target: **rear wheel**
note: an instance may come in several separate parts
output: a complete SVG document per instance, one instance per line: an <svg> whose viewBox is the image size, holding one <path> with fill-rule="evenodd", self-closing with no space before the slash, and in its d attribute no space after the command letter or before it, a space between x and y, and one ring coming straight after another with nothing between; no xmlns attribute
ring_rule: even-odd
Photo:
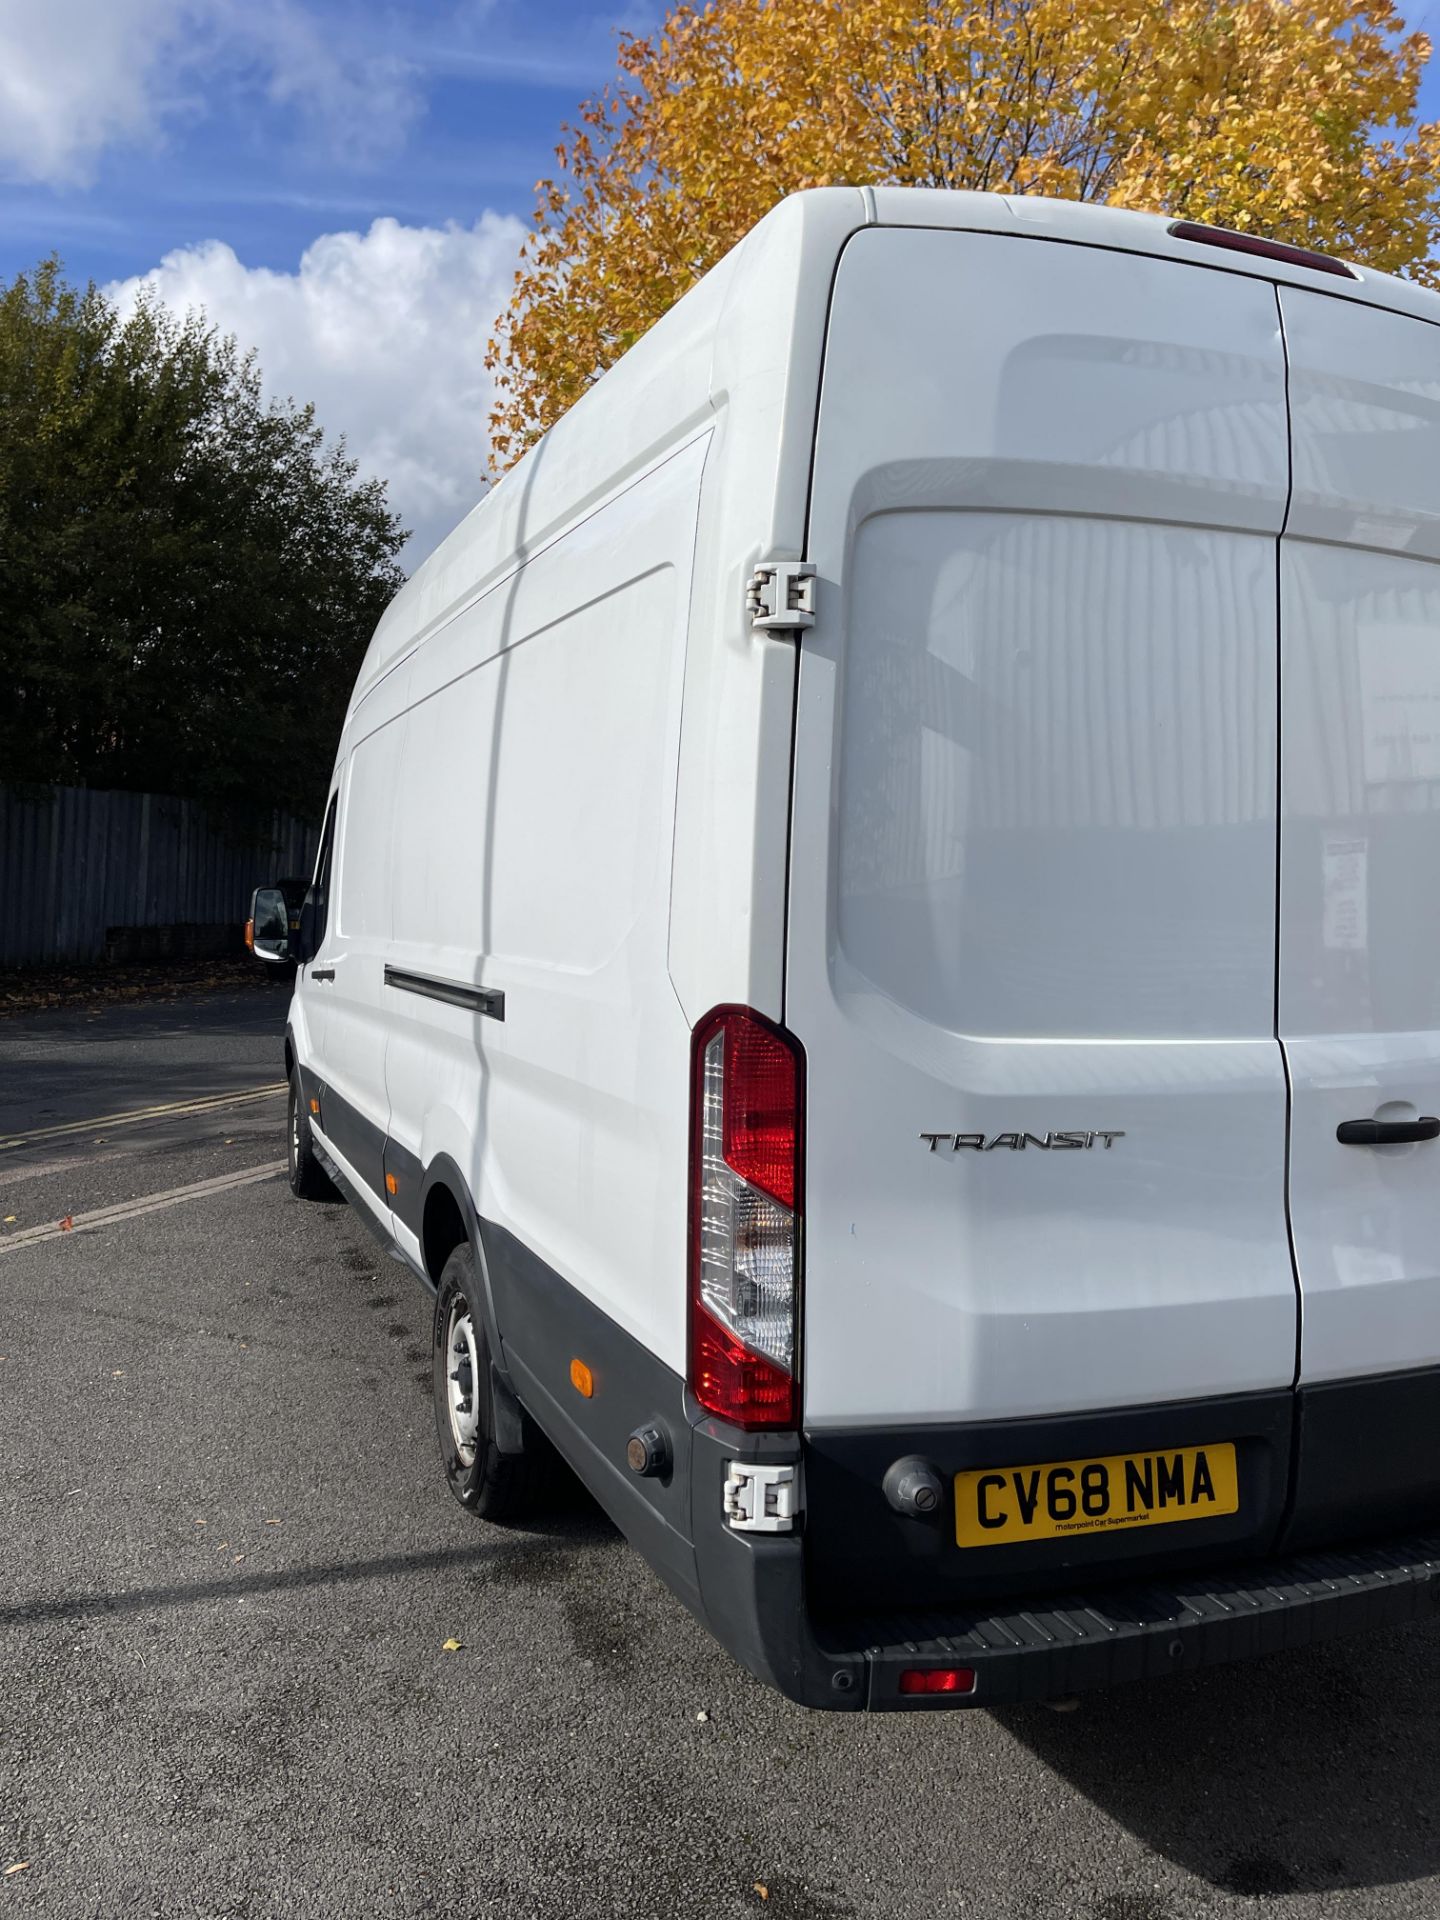
<svg viewBox="0 0 1440 1920"><path fill-rule="evenodd" d="M441 1274L433 1321L433 1400L441 1457L450 1491L469 1511L491 1522L521 1522L547 1501L553 1485L555 1455L528 1417L522 1415L524 1450L520 1455L501 1454L496 1446L491 1368L475 1255L467 1242L453 1249Z"/></svg>
<svg viewBox="0 0 1440 1920"><path fill-rule="evenodd" d="M316 1158L308 1111L302 1096L298 1066L292 1073L289 1087L287 1117L287 1171L291 1190L298 1197L310 1200L333 1200L339 1197L336 1188Z"/></svg>

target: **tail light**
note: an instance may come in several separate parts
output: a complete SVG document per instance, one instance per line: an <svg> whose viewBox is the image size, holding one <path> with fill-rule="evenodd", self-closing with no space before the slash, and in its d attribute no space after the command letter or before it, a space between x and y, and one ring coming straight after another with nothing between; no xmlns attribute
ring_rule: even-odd
<svg viewBox="0 0 1440 1920"><path fill-rule="evenodd" d="M690 1322L690 1388L702 1407L743 1429L786 1428L798 1425L797 1350L802 1192L802 1055L791 1036L747 1009L725 1006L705 1017L694 1034L692 1063Z"/></svg>
<svg viewBox="0 0 1440 1920"><path fill-rule="evenodd" d="M244 943L247 949L253 952L254 944L254 922L251 918L246 921L244 929Z"/></svg>

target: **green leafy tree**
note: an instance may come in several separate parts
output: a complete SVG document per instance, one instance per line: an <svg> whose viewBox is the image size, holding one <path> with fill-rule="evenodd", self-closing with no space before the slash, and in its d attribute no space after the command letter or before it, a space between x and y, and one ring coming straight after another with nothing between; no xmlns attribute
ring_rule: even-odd
<svg viewBox="0 0 1440 1920"><path fill-rule="evenodd" d="M395 561L405 537L378 481L362 481L343 444L327 445L310 407L264 400L257 366L197 314L181 321L151 300L124 316L93 286L76 290L53 259L0 290L0 782L117 787L196 796L229 814L280 807L314 816L322 800L348 692L377 616L404 576Z"/></svg>

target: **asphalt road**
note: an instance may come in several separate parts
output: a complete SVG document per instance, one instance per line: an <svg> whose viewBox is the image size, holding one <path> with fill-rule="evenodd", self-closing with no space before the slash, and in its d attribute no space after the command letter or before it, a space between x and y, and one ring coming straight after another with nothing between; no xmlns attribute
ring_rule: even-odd
<svg viewBox="0 0 1440 1920"><path fill-rule="evenodd" d="M545 1525L515 1532L478 1523L449 1500L435 1462L428 1382L428 1301L342 1207L295 1203L281 1179L281 1101L272 1094L206 1107L277 1081L283 993L0 1023L0 1242L0 1871L0 1919L111 1920L111 1916L635 1916L637 1920L849 1920L959 1915L1164 1920L1207 1914L1435 1916L1440 1900L1440 1627L1116 1693L1063 1716L1041 1710L872 1719L805 1714L738 1671L581 1495ZM146 1119L114 1117L157 1105L185 1108Z"/></svg>

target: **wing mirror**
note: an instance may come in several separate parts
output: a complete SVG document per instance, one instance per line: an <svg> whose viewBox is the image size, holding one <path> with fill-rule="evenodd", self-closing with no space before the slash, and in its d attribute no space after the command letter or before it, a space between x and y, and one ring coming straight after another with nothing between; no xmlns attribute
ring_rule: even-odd
<svg viewBox="0 0 1440 1920"><path fill-rule="evenodd" d="M256 957L274 964L288 963L292 957L289 915L284 893L279 888L263 887L256 890L252 898L248 943Z"/></svg>

